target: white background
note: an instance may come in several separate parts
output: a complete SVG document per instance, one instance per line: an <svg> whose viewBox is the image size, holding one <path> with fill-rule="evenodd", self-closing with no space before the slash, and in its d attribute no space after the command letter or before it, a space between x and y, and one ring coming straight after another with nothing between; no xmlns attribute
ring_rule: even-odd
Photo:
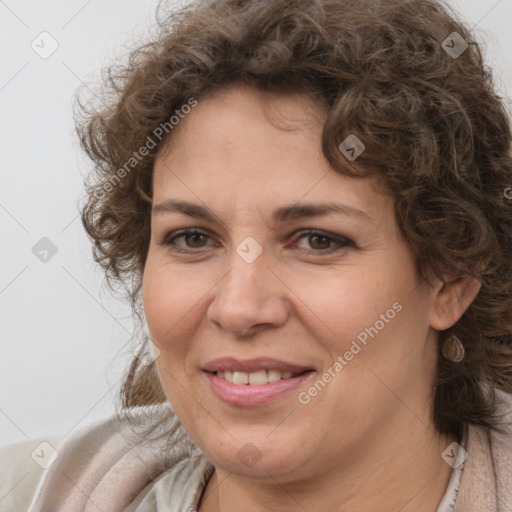
<svg viewBox="0 0 512 512"><path fill-rule="evenodd" d="M108 2L56 0L50 3L31 0L0 0L0 39L1 63L0 86L0 230L0 445L64 433L112 413L122 373L133 355L129 340L132 324L129 307L111 297L103 286L103 276L92 260L90 246L78 217L78 203L83 194L83 179L90 165L79 151L73 132L71 106L74 93L82 83L98 82L102 68L147 34L154 21L156 1L112 0ZM470 23L477 26L485 42L487 64L491 67L502 94L512 98L512 0L458 0L452 2ZM31 47L31 42L46 30L57 40L59 47L48 59L42 59ZM31 249L42 237L48 237L59 250L47 263L38 261Z"/></svg>

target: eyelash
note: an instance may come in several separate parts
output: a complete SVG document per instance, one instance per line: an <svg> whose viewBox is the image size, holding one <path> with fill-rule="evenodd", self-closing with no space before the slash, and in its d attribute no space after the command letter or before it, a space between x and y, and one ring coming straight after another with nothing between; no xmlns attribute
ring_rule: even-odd
<svg viewBox="0 0 512 512"><path fill-rule="evenodd" d="M342 237L336 237L325 232L317 230L307 230L293 240L294 245L303 238L313 235L317 235L327 239L339 245L338 247L325 249L326 250L309 250L298 248L297 250L302 253L329 255L347 248L355 245L349 240ZM210 237L210 234L194 228L189 228L173 234L172 233L165 237L165 238L159 245L167 246L171 251L186 254L198 253L202 248L195 250L187 250L179 248L174 242L176 239L184 237L188 235L193 235L197 234Z"/></svg>

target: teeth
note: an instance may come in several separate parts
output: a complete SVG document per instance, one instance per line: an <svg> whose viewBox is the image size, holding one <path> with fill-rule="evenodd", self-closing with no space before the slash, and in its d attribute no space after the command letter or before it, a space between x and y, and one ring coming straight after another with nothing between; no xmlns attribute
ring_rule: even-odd
<svg viewBox="0 0 512 512"><path fill-rule="evenodd" d="M297 374L290 372L283 372L273 369L268 370L261 370L249 373L247 372L217 371L216 376L234 384L245 385L245 384L258 385L262 385L268 383L277 381L281 379L287 379L296 376Z"/></svg>
<svg viewBox="0 0 512 512"><path fill-rule="evenodd" d="M252 372L248 374L249 384L254 385L259 385L266 384L267 382L267 374L266 370L259 370L261 371Z"/></svg>
<svg viewBox="0 0 512 512"><path fill-rule="evenodd" d="M281 379L281 373L280 371L271 369L267 371L267 381L269 382L273 382L277 381Z"/></svg>
<svg viewBox="0 0 512 512"><path fill-rule="evenodd" d="M236 384L248 384L249 382L249 374L244 372L235 372L237 371L233 372L233 383Z"/></svg>

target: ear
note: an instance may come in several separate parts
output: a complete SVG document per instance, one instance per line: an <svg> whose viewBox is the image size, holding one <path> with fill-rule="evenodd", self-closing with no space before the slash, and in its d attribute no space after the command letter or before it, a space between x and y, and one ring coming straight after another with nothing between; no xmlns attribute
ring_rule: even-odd
<svg viewBox="0 0 512 512"><path fill-rule="evenodd" d="M476 297L481 287L481 281L476 278L466 275L459 276L447 282L442 283L435 288L434 293L434 304L430 316L430 326L437 330L445 330L453 326L461 317Z"/></svg>

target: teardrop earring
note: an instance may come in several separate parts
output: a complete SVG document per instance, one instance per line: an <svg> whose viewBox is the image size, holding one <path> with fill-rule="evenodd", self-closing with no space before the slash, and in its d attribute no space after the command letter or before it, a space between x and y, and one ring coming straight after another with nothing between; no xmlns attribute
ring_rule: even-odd
<svg viewBox="0 0 512 512"><path fill-rule="evenodd" d="M459 362L463 360L465 355L465 350L463 345L459 338L454 335L450 335L444 342L441 349L442 355L447 359L454 362Z"/></svg>

